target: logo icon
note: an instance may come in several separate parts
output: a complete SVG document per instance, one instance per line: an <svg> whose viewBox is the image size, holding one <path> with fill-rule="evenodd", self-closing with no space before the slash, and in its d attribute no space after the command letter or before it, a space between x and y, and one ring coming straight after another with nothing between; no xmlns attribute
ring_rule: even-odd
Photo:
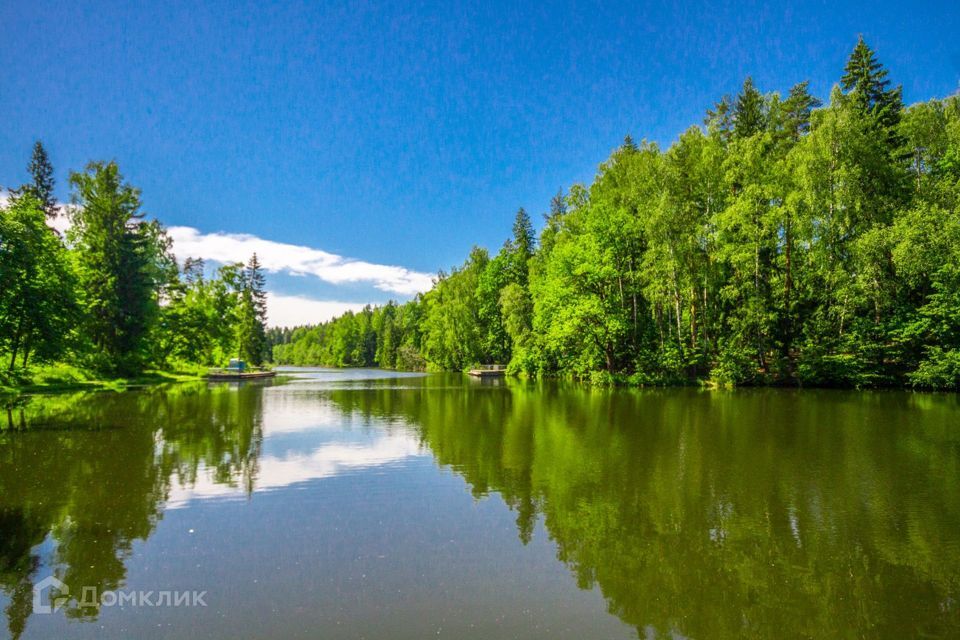
<svg viewBox="0 0 960 640"><path fill-rule="evenodd" d="M61 607L69 594L69 590L68 586L56 577L52 575L35 584L33 588L33 613L46 614L52 613ZM52 590L48 599L48 604L43 604L43 593L48 590Z"/></svg>

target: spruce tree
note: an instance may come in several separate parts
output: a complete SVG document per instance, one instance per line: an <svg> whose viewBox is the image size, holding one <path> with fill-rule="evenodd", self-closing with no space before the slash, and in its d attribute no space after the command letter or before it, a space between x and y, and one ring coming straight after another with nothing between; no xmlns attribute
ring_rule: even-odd
<svg viewBox="0 0 960 640"><path fill-rule="evenodd" d="M516 214L513 226L513 236L514 245L525 259L529 259L533 252L535 237L530 217L522 206Z"/></svg>
<svg viewBox="0 0 960 640"><path fill-rule="evenodd" d="M265 285L265 277L262 266L255 252L249 260L247 264L245 273L247 285L251 292L258 318L264 323L266 322L266 311L267 307Z"/></svg>
<svg viewBox="0 0 960 640"><path fill-rule="evenodd" d="M266 303L265 278L260 262L254 253L245 267L242 280L243 286L240 297L238 336L240 357L255 365L261 365L267 356L266 321Z"/></svg>
<svg viewBox="0 0 960 640"><path fill-rule="evenodd" d="M21 188L21 192L29 192L39 201L47 217L51 218L56 216L57 212L56 200L53 193L55 184L53 173L53 168L50 162L46 151L41 141L37 141L34 146L32 156L27 168L32 179L30 183Z"/></svg>
<svg viewBox="0 0 960 640"><path fill-rule="evenodd" d="M812 110L821 106L822 102L809 93L809 81L804 81L793 86L790 90L788 98L783 103L784 120L783 124L787 135L797 140L809 130Z"/></svg>
<svg viewBox="0 0 960 640"><path fill-rule="evenodd" d="M841 84L844 91L853 98L855 104L859 109L875 118L877 124L890 132L892 142L894 137L893 130L899 122L903 108L902 95L902 85L891 89L887 71L877 59L875 53L860 36L847 62Z"/></svg>
<svg viewBox="0 0 960 640"><path fill-rule="evenodd" d="M749 137L763 130L766 124L765 108L764 99L753 83L752 78L748 76L744 82L733 109L734 136L741 139Z"/></svg>
<svg viewBox="0 0 960 640"><path fill-rule="evenodd" d="M530 217L522 206L517 212L513 226L513 237L511 241L513 258L511 262L512 280L526 287L529 280L529 262L534 252L535 235Z"/></svg>

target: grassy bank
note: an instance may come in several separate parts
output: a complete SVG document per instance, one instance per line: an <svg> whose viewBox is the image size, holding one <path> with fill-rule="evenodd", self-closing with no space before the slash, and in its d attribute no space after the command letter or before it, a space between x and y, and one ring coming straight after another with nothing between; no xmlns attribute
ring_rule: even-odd
<svg viewBox="0 0 960 640"><path fill-rule="evenodd" d="M117 391L139 386L199 380L206 374L206 368L196 365L183 364L173 367L169 370L146 370L136 375L128 377L111 377L62 362L48 365L34 366L12 372L0 372L0 394L47 393L86 390L113 390Z"/></svg>

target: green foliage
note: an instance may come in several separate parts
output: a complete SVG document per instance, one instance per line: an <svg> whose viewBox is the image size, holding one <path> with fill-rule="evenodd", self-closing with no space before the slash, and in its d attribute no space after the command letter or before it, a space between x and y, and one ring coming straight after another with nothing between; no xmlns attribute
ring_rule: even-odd
<svg viewBox="0 0 960 640"><path fill-rule="evenodd" d="M766 124L766 106L763 96L756 88L751 78L747 77L743 85L742 89L735 102L733 115L734 129L734 137L739 138L747 138L763 130Z"/></svg>
<svg viewBox="0 0 960 640"><path fill-rule="evenodd" d="M54 193L55 180L53 174L53 168L49 160L46 150L41 142L37 141L34 146L33 153L27 168L32 178L32 182L22 187L19 193L28 193L39 201L43 210L48 217L54 217L57 212L57 205Z"/></svg>
<svg viewBox="0 0 960 640"><path fill-rule="evenodd" d="M876 58L875 54L861 36L849 58L840 85L854 98L854 102L858 109L872 116L880 126L890 132L899 122L903 108L902 97L902 87L889 88L888 72Z"/></svg>
<svg viewBox="0 0 960 640"><path fill-rule="evenodd" d="M80 384L94 374L139 376L148 366L196 374L200 365L221 364L237 354L258 365L268 356L265 285L262 268L254 255L248 265L226 265L211 279L205 278L203 261L186 259L181 277L164 227L155 220L145 220L140 210L139 190L125 182L116 163L91 162L83 173L72 173L73 201L70 230L64 239L48 226L48 220L59 208L53 195L53 171L42 144L37 143L29 166L32 182L12 192L8 206L0 211L0 356L4 356L4 386Z"/></svg>
<svg viewBox="0 0 960 640"><path fill-rule="evenodd" d="M239 293L239 306L236 311L237 323L236 329L239 357L255 365L260 366L267 357L268 346L265 327L267 310L266 303L265 280L262 268L255 252L242 272L241 286Z"/></svg>
<svg viewBox="0 0 960 640"><path fill-rule="evenodd" d="M71 341L71 328L77 316L75 279L60 239L47 226L42 202L29 189L13 197L7 209L0 211L0 349L9 355L7 369L12 371L18 365L26 367L31 356L40 361L49 361L64 351Z"/></svg>
<svg viewBox="0 0 960 640"><path fill-rule="evenodd" d="M735 99L724 97L707 114L704 127L691 127L667 150L628 137L601 166L591 186L576 185L553 199L536 248L528 215L522 208L516 215L512 236L493 259L477 249L461 268L439 278L434 289L409 306L420 312L410 343L430 369L461 369L477 362L510 362L510 373L569 376L603 383L655 384L705 380L724 385L785 383L854 386L897 384L956 389L960 325L960 102L956 97L903 107L900 88L891 88L887 72L861 38L827 107L810 94L807 81L793 86L784 100L777 93L763 94L748 77ZM305 332L322 353L336 332ZM306 353L295 337L290 345L274 351ZM394 340L392 329L374 332L376 341Z"/></svg>
<svg viewBox="0 0 960 640"><path fill-rule="evenodd" d="M602 383L654 384L711 381L718 384L912 385L956 389L960 325L960 97L905 106L873 51L860 39L825 107L799 82L785 96L762 92L748 77L735 98L723 97L707 114L703 126L690 127L667 149L628 137L600 167L591 185L575 185L553 198L539 237L523 207L515 214L511 235L496 255L475 247L462 266L438 275L432 290L407 303L364 308L318 325L267 332L263 273L255 255L248 265L226 265L207 280L202 263L187 260L178 274L163 227L142 219L138 191L124 182L114 163L94 163L71 179L76 210L67 246L45 230L41 219L52 204L52 170L39 143L30 166L32 179L0 219L0 346L14 369L19 358L51 359L72 351L97 369L137 370L149 364L181 362L217 363L237 354L255 364L271 356L276 363L459 371L480 363L508 364L510 373L572 377Z"/></svg>
<svg viewBox="0 0 960 640"><path fill-rule="evenodd" d="M145 365L148 330L159 314L161 289L173 256L169 255L169 241L159 223L144 221L140 208L140 191L126 183L114 162L91 162L84 172L72 173L70 181L74 189L73 201L76 206L68 239L73 244L85 321L84 334L89 337L96 368L124 372L135 371Z"/></svg>

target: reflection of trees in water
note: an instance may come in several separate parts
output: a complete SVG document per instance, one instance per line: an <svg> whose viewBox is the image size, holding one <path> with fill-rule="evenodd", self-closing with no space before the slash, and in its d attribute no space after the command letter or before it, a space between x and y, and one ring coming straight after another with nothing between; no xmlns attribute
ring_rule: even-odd
<svg viewBox="0 0 960 640"><path fill-rule="evenodd" d="M960 632L960 434L956 432L957 398L950 396L871 393L747 391L731 393L693 391L612 392L512 385L507 393L485 388L444 392L425 383L421 390L336 391L331 396L343 409L381 416L405 416L415 425L439 462L461 473L479 496L495 490L516 513L520 539L529 540L538 513L581 588L599 586L612 612L639 631L700 637L878 635L882 636L951 635Z"/></svg>
<svg viewBox="0 0 960 640"><path fill-rule="evenodd" d="M0 588L9 595L10 601L5 611L11 636L17 638L22 632L32 609L32 584L31 577L39 564L39 557L32 553L32 548L43 541L46 531L42 523L36 521L22 509L8 508L0 508Z"/></svg>
<svg viewBox="0 0 960 640"><path fill-rule="evenodd" d="M41 561L70 588L71 599L64 608L69 617L94 618L98 608L79 606L82 587L96 587L97 593L122 588L126 573L125 564L135 540L147 540L160 517L173 483L193 484L202 468L213 470L214 480L253 489L262 438L260 389L180 385L175 387L117 394L79 394L71 396L38 397L5 409L8 427L0 432L0 586L11 600L6 612L11 635L19 637L32 608L32 582L47 576L38 574ZM41 559L33 549L49 538L53 546L50 557Z"/></svg>

